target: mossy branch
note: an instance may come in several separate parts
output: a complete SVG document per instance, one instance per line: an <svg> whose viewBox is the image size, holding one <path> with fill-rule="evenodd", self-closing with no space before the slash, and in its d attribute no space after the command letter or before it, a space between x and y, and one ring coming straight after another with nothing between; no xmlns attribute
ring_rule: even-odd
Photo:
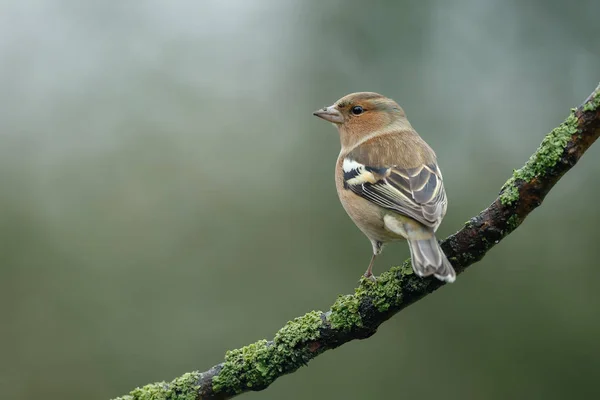
<svg viewBox="0 0 600 400"><path fill-rule="evenodd" d="M409 260L402 265L394 267L380 275L376 282L363 279L354 294L339 297L327 312L313 311L288 323L276 333L272 341L262 340L242 348L226 352L224 362L204 372L190 372L169 383L161 382L143 386L118 399L187 400L212 399L227 399L244 392L263 390L280 376L293 372L320 354L355 339L364 339L374 334L379 325L404 308L444 285L434 278L422 279L413 274ZM483 258L487 251L518 227L532 210L540 205L548 192L567 171L571 169L600 135L600 85L582 105L572 110L566 120L546 136L537 150L523 167L515 172L502 188L499 196L490 206L468 221L462 229L441 242L443 249L458 273Z"/></svg>

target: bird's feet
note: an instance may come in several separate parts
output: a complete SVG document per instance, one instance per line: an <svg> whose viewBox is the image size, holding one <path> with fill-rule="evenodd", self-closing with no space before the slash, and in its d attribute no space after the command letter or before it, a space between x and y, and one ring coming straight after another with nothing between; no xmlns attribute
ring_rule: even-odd
<svg viewBox="0 0 600 400"><path fill-rule="evenodd" d="M376 278L370 270L367 270L363 275L364 278L369 280L373 282L376 282Z"/></svg>

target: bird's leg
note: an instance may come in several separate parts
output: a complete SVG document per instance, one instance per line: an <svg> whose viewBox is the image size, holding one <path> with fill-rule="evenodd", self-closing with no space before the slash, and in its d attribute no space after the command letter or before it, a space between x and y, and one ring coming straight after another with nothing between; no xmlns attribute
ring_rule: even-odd
<svg viewBox="0 0 600 400"><path fill-rule="evenodd" d="M384 244L381 242L377 240L371 240L371 242L373 250L373 254L368 267L365 273L364 272L364 277L372 280L373 281L377 280L376 279L372 272L372 270L376 256L382 252Z"/></svg>
<svg viewBox="0 0 600 400"><path fill-rule="evenodd" d="M375 277L372 272L372 267L373 267L376 256L375 252L374 254L373 254L368 267L365 273L364 272L364 277L373 280L375 280Z"/></svg>

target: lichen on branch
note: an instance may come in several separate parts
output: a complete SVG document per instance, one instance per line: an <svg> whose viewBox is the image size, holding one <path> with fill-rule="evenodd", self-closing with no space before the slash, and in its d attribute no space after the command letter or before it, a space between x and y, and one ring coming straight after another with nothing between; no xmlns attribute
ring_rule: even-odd
<svg viewBox="0 0 600 400"><path fill-rule="evenodd" d="M572 109L569 115L564 122L550 132L544 139L536 152L530 158L527 162L524 167L514 171L513 175L503 186L500 201L505 205L511 205L519 199L519 194L517 184L520 181L528 181L551 170L562 157L565 148L572 136L578 132L578 120L575 114L576 109Z"/></svg>
<svg viewBox="0 0 600 400"><path fill-rule="evenodd" d="M320 331L324 323L323 313L319 311L313 311L289 322L275 334L274 341L261 340L245 347L227 352L220 373L212 380L213 392L223 392L233 395L240 393L249 388L256 390L267 387L280 375L294 371L305 364L314 357L308 344L320 338Z"/></svg>

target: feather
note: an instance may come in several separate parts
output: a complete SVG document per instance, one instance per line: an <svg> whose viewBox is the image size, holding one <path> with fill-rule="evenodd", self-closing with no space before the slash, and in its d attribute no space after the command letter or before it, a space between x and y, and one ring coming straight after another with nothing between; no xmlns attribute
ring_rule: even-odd
<svg viewBox="0 0 600 400"><path fill-rule="evenodd" d="M363 165L358 161L347 158L343 160L344 187L358 195L382 207L412 218L423 224L436 230L445 214L447 206L447 202L441 174L436 163L424 164L416 168L401 168L397 166L385 167Z"/></svg>

